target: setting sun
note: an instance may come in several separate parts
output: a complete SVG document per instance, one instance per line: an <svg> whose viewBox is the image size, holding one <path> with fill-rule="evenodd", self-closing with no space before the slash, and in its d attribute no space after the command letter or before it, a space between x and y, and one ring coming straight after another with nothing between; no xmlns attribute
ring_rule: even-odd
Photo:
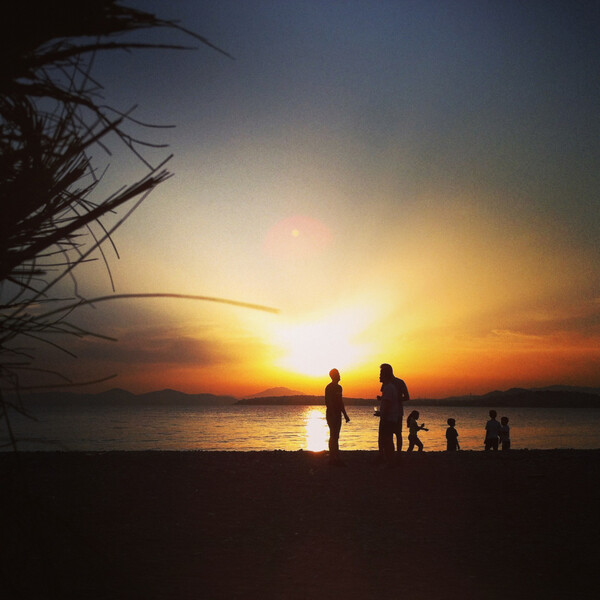
<svg viewBox="0 0 600 600"><path fill-rule="evenodd" d="M309 321L280 325L274 333L275 343L284 351L279 365L300 374L311 376L317 376L328 372L331 368L346 369L357 364L369 355L370 345L360 342L359 336L369 323L367 312L363 309L354 309Z"/></svg>

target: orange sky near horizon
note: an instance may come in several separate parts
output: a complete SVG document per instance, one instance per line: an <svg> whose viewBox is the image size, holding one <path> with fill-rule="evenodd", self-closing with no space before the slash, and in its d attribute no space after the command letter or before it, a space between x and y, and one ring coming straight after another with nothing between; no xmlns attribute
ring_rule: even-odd
<svg viewBox="0 0 600 600"><path fill-rule="evenodd" d="M440 397L555 384L600 387L600 168L599 14L575 13L564 5L449 3L194 2L166 3L140 0L131 4L183 23L234 55L235 61L204 48L194 52L144 52L96 58L93 75L104 84L108 104L126 108L139 103L135 116L145 123L176 123L176 128L151 134L170 144L174 176L156 189L113 237L121 258L107 251L117 293L172 293L219 297L277 308L278 314L204 302L168 299L119 301L81 309L73 319L84 328L117 338L118 343L97 339L68 341L76 360L47 348L41 351L41 364L80 382L117 373L111 381L76 389L93 392L117 386L138 393L164 388L244 397L280 385L309 394L322 394L332 367L340 369L345 396L369 398L379 393L379 363L389 362L414 397ZM79 292L87 298L110 294L107 272L101 261L85 265L78 276ZM128 155L115 152L108 180L122 183L145 170Z"/></svg>
<svg viewBox="0 0 600 600"><path fill-rule="evenodd" d="M281 297L270 304L281 309L278 314L184 300L135 300L122 302L124 324L111 332L120 342L88 342L81 345L82 355L97 347L95 369L120 375L110 383L138 393L168 387L191 393L206 392L244 397L271 387L283 386L309 394L322 394L330 367L340 369L345 394L350 397L374 397L378 391L378 364L389 361L406 381L413 397L442 397L518 387L530 387L556 384L597 385L600 345L598 336L577 324L597 318L599 301L574 303L568 294L562 307L556 302L561 294L548 292L554 307L540 300L534 290L523 284L519 293L502 293L482 283L488 293L469 299L469 291L477 285L463 274L452 276L453 263L462 271L464 262L446 257L447 270L439 284L426 279L427 269L399 277L390 266L390 277L369 277L368 291L350 284L342 295L316 293L312 286L294 288L294 297L286 301L287 285L270 289ZM310 281L318 270L328 272L315 250L309 260L303 247L295 267L310 272L301 281ZM394 289L404 281L406 290L401 295ZM245 301L254 299L243 293L234 299ZM474 279L485 277L471 266ZM289 247L284 261L294 260ZM303 311L303 296L312 312ZM184 289L184 293L197 293L198 289ZM414 258L426 261L423 252ZM256 270L255 278L265 274Z"/></svg>

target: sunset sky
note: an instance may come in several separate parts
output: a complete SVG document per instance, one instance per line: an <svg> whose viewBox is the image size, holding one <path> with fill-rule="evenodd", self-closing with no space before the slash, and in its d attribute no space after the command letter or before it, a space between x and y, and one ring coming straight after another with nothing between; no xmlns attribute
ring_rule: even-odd
<svg viewBox="0 0 600 600"><path fill-rule="evenodd" d="M147 199L115 236L120 258L107 248L117 293L166 292L212 296L275 307L279 314L188 300L119 300L79 312L78 321L120 341L68 342L79 358L63 359L62 370L79 380L118 373L118 377L89 391L121 386L136 393L165 388L241 396L282 385L311 394L321 394L332 366L340 369L345 396L370 398L378 393L378 364L388 361L405 380L413 397L435 397L556 384L600 386L600 6L597 2L465 1L189 1L128 3L184 25L230 53L234 60L203 46L193 51L142 51L99 56L92 74L104 85L107 104L125 110L137 103L136 119L175 128L137 131L146 140L169 143L169 148L146 153L155 162L173 152L169 168L176 173ZM131 155L116 151L105 182L114 189L144 171ZM89 297L111 293L107 272L98 263L80 274L80 290ZM187 36L172 32L151 38L198 46Z"/></svg>

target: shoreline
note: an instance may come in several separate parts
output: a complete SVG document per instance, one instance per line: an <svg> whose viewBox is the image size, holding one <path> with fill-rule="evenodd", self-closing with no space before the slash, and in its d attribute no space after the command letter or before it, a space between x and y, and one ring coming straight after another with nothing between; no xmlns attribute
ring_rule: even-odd
<svg viewBox="0 0 600 600"><path fill-rule="evenodd" d="M45 451L0 454L3 541L1 555L5 589L26 598L47 598L51 587L60 598L119 599L131 598L188 600L200 598L363 599L409 596L411 600L490 598L593 598L600 592L595 575L598 560L597 537L600 532L600 450L516 450L494 453L479 451L404 453L397 469L374 465L375 451L341 451L346 467L329 466L326 452L296 451L127 451L89 452Z"/></svg>
<svg viewBox="0 0 600 600"><path fill-rule="evenodd" d="M173 449L139 450L61 450L57 449L47 450L21 450L15 451L9 448L0 450L0 456L9 454L30 455L37 454L72 455L79 455L132 454L174 454L178 453L185 454L195 453L200 454L226 454L264 454L268 453L277 454L302 454L320 456L327 454L328 450L309 450L300 448L296 450L275 449L253 450L239 450ZM502 455L506 456L524 453L590 453L600 452L600 448L560 448L518 448L503 452L502 450L488 452L489 455ZM443 450L424 450L421 455L443 455L484 454L485 450L466 450L460 449L453 454ZM376 454L377 450L372 449L346 450L340 448L341 454L360 455ZM404 448L401 453L408 456L419 454L417 450L408 453ZM407 445L406 439L403 445Z"/></svg>

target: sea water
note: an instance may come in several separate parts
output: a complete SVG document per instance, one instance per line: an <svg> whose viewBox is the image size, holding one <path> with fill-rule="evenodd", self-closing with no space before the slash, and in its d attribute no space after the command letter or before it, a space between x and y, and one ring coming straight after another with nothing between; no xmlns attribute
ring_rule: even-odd
<svg viewBox="0 0 600 600"><path fill-rule="evenodd" d="M259 451L264 450L326 450L329 436L324 406L252 406L231 405L202 407L37 407L31 411L35 420L10 412L10 424L20 450L34 451L193 450ZM600 448L600 409L516 408L497 409L498 417L509 416L512 449L595 449ZM420 407L411 403L410 410L420 410L419 424L423 422L429 430L418 433L426 451L445 451L447 418L454 417L462 450L482 450L489 407ZM377 450L378 420L370 406L347 406L351 421L342 425L340 444L341 450ZM0 422L0 442L2 450L11 450L6 421ZM404 421L404 448L407 444L406 424Z"/></svg>

